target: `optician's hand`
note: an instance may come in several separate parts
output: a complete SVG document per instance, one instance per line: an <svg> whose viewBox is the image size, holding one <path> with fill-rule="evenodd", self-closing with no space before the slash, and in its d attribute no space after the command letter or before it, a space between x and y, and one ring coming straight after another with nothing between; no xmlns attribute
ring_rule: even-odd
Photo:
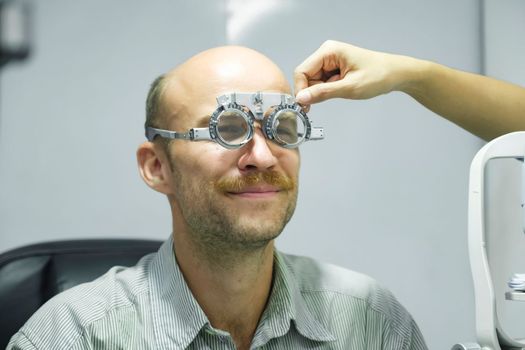
<svg viewBox="0 0 525 350"><path fill-rule="evenodd" d="M330 40L325 42L321 47L296 68L294 75L296 99L307 111L310 104L333 98L365 99L397 90L407 93L427 108L486 140L514 131L525 130L525 88L495 79L450 68L436 63L407 56L371 51L340 42Z"/></svg>
<svg viewBox="0 0 525 350"><path fill-rule="evenodd" d="M330 40L323 43L321 47L296 68L294 73L296 100L305 106L333 98L366 99L401 88L401 85L409 79L404 73L408 70L403 69L412 58L408 57L367 50L345 43Z"/></svg>

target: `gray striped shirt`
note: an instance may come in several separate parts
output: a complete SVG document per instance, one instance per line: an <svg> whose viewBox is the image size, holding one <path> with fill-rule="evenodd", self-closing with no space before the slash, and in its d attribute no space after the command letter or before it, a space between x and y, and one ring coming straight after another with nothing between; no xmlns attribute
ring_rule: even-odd
<svg viewBox="0 0 525 350"><path fill-rule="evenodd" d="M170 239L163 244L158 253L147 255L132 268L114 267L95 281L74 287L51 299L12 337L7 349L182 349L235 349L234 342L227 332L214 328L194 298L180 271L172 250L173 241ZM368 277L351 271L305 258L276 252L272 292L253 339L251 349L359 349L374 350L427 349L419 329L409 314L397 301L390 292Z"/></svg>

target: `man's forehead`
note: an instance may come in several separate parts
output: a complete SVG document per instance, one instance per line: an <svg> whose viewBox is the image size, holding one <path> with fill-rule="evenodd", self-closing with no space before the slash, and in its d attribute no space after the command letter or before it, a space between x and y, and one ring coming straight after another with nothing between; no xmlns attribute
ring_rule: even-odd
<svg viewBox="0 0 525 350"><path fill-rule="evenodd" d="M196 123L201 122L206 116L210 116L217 107L216 98L223 94L233 92L244 92L267 91L286 93L290 93L290 86L279 67L265 56L251 49L234 46L229 46L207 50L196 55L166 74L165 94L164 94L168 115L172 115L179 119L185 124L189 121Z"/></svg>
<svg viewBox="0 0 525 350"><path fill-rule="evenodd" d="M210 89L211 90L198 96L178 94L176 93L170 95L174 97L168 105L168 123L174 127L182 128L201 127L207 126L210 118L215 111L220 106L217 100L218 97L231 94L231 93L254 94L258 92L275 94L276 93L289 95L289 89L272 89L253 91L246 91L246 89L231 89L218 91ZM240 104L248 109L253 110L254 106L250 103L244 101ZM166 94L169 101L169 94ZM270 106L265 106L266 109Z"/></svg>
<svg viewBox="0 0 525 350"><path fill-rule="evenodd" d="M265 56L253 50L240 47L224 47L206 51L191 58L167 74L167 79L177 83L186 89L181 92L189 95L213 98L224 93L234 91L267 91L272 90L286 92L290 92L290 86L283 73L277 65Z"/></svg>
<svg viewBox="0 0 525 350"><path fill-rule="evenodd" d="M172 113L168 121L170 124L175 123L179 127L184 127L188 128L197 127L208 127L210 119L212 115L220 105L216 104L212 107L203 108L195 106L195 108L191 109L184 113L177 113L179 114ZM242 105L246 111L251 110L253 111L253 106L249 105ZM264 112L266 116L271 110L271 108L267 108Z"/></svg>

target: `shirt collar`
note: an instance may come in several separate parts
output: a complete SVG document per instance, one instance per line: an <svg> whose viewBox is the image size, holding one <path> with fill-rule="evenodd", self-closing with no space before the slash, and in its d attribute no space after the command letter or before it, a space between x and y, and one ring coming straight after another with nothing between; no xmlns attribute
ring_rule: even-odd
<svg viewBox="0 0 525 350"><path fill-rule="evenodd" d="M169 239L162 245L152 263L149 276L150 294L150 302L152 309L153 329L155 333L158 348L171 348L173 343L183 348L187 348L205 325L209 325L209 320L194 297L186 283L177 263L173 249L173 238L171 234ZM284 335L289 332L292 320L298 332L303 336L312 340L324 342L337 340L326 328L313 317L301 293L294 275L281 254L275 250L274 259L274 277L272 290L269 300L254 337L254 347L259 343L263 344L271 339Z"/></svg>
<svg viewBox="0 0 525 350"><path fill-rule="evenodd" d="M157 255L152 262L149 280L150 288L150 301L152 308L153 327L158 345L157 348L162 349L172 348L174 343L181 348L187 348L205 324L209 323L208 319L194 297L186 283L177 263L173 249L173 238L171 234L169 239L162 245Z"/></svg>
<svg viewBox="0 0 525 350"><path fill-rule="evenodd" d="M273 338L279 337L289 332L292 320L296 329L301 335L311 340L323 342L336 340L335 336L322 325L312 314L302 295L293 272L287 264L281 253L275 250L274 259L274 277L272 291L266 308L261 319L259 327L254 338L263 337L256 342L262 344Z"/></svg>

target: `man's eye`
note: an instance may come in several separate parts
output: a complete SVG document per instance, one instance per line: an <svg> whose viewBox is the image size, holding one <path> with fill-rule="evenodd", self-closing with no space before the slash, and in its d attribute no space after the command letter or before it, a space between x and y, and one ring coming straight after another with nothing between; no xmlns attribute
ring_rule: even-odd
<svg viewBox="0 0 525 350"><path fill-rule="evenodd" d="M288 127L278 127L276 131L277 135L281 141L283 141L287 143L293 143L297 142L298 135L297 132L296 128Z"/></svg>
<svg viewBox="0 0 525 350"><path fill-rule="evenodd" d="M224 126L220 128L220 132L235 133L241 133L245 131L241 128L237 126Z"/></svg>
<svg viewBox="0 0 525 350"><path fill-rule="evenodd" d="M221 138L227 142L237 143L243 141L247 136L248 132L248 128L246 124L242 125L222 125L218 128L218 132Z"/></svg>

